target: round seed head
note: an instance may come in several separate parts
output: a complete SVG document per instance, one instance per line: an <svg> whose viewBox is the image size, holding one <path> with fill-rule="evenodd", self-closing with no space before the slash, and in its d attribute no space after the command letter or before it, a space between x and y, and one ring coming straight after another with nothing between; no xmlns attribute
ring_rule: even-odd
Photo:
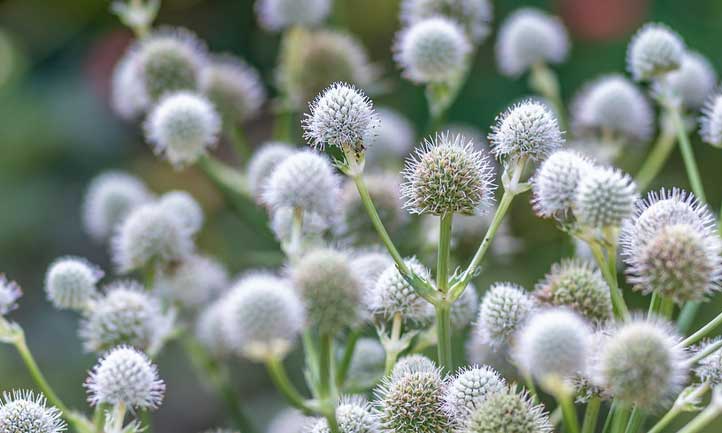
<svg viewBox="0 0 722 433"><path fill-rule="evenodd" d="M179 168L195 163L211 147L217 143L221 127L221 120L219 114L209 100L203 96L188 92L177 92L163 97L150 113L144 125L146 138L152 145L156 154L162 154L174 167Z"/></svg>
<svg viewBox="0 0 722 433"><path fill-rule="evenodd" d="M416 83L448 82L464 70L468 61L467 56L471 50L471 45L462 27L453 20L439 16L421 20L403 29L397 34L394 49L394 57L397 63L403 71L403 75L408 79Z"/></svg>
<svg viewBox="0 0 722 433"><path fill-rule="evenodd" d="M686 48L682 38L675 32L665 25L657 23L647 23L635 33L628 46L627 53L627 68L636 81L648 81L678 69L681 65Z"/></svg>
<svg viewBox="0 0 722 433"><path fill-rule="evenodd" d="M697 52L691 51L686 51L683 56L679 69L670 72L665 76L664 83L658 82L654 83L655 91L663 93L667 92L674 98L678 99L684 107L692 110L696 110L703 106L708 96L714 92L716 86L717 78L714 68L706 57Z"/></svg>
<svg viewBox="0 0 722 433"><path fill-rule="evenodd" d="M290 144L281 142L269 142L264 144L253 154L248 163L246 173L248 188L258 202L260 200L264 190L265 184L270 177L275 168L286 158L294 153L294 149Z"/></svg>
<svg viewBox="0 0 722 433"><path fill-rule="evenodd" d="M314 26L319 24L326 19L330 12L332 4L330 0L258 0L256 4L255 8L258 19L262 27L269 31L277 32L283 29L297 25L302 26Z"/></svg>
<svg viewBox="0 0 722 433"><path fill-rule="evenodd" d="M518 375L516 368L510 361L510 348L506 346L493 347L486 343L478 334L478 332L472 332L465 345L465 350L468 362L472 364L489 366L499 373L501 376L510 380Z"/></svg>
<svg viewBox="0 0 722 433"><path fill-rule="evenodd" d="M710 385L715 387L722 384L722 349L718 349L716 350L699 361L694 371L695 375L703 382L709 383ZM696 352L702 351L719 342L719 336L711 341L707 341L695 349Z"/></svg>
<svg viewBox="0 0 722 433"><path fill-rule="evenodd" d="M415 135L414 127L408 119L399 113L389 108L381 107L376 110L378 118L378 126L375 131L375 135L371 142L367 151L366 158L367 164L382 165L387 165L390 161L394 161L406 156L414 145Z"/></svg>
<svg viewBox="0 0 722 433"><path fill-rule="evenodd" d="M370 388L383 376L385 364L385 350L379 341L374 338L362 338L357 341L353 356L348 371L348 380L351 388L366 389Z"/></svg>
<svg viewBox="0 0 722 433"><path fill-rule="evenodd" d="M367 298L365 303L374 315L384 321L391 321L396 314L400 315L407 326L425 325L433 318L433 306L420 296L404 278L397 268L395 264L391 264L381 273L372 289L366 293ZM415 273L427 278L431 273L415 258L410 258L405 260L406 265Z"/></svg>
<svg viewBox="0 0 722 433"><path fill-rule="evenodd" d="M463 26L468 38L476 44L480 43L489 35L493 9L491 2L486 0L404 0L401 5L401 21L404 26L410 26L426 19L441 15L447 16L458 22Z"/></svg>
<svg viewBox="0 0 722 433"><path fill-rule="evenodd" d="M479 404L477 408L473 411L465 425L460 431L464 433L549 433L553 431L552 425L542 405L535 405L526 393L517 393L513 387L509 387L503 392L499 392L491 395Z"/></svg>
<svg viewBox="0 0 722 433"><path fill-rule="evenodd" d="M570 42L566 29L560 19L535 8L520 8L507 17L500 27L495 48L497 64L502 74L513 77L523 74L535 64L542 63L558 64L564 61L568 54Z"/></svg>
<svg viewBox="0 0 722 433"><path fill-rule="evenodd" d="M579 259L566 259L553 265L550 272L535 286L534 296L543 304L560 307L566 307L576 312L595 325L603 325L612 318L612 305L609 287L599 271L592 263Z"/></svg>
<svg viewBox="0 0 722 433"><path fill-rule="evenodd" d="M305 303L310 323L318 327L320 333L324 334L333 335L347 327L351 326L357 322L361 314L359 306L363 288L362 283L351 266L350 257L343 252L331 249L317 249L306 254L294 267L292 271L292 278L294 285L299 291Z"/></svg>
<svg viewBox="0 0 722 433"><path fill-rule="evenodd" d="M280 411L279 413L275 415L268 428L266 433L304 433L305 427L309 423L309 418L305 416L299 411L295 409L288 408Z"/></svg>
<svg viewBox="0 0 722 433"><path fill-rule="evenodd" d="M259 73L244 61L229 55L223 55L215 58L202 69L200 79L200 89L228 122L235 123L251 119L257 115L266 98L266 93Z"/></svg>
<svg viewBox="0 0 722 433"><path fill-rule="evenodd" d="M191 233L194 234L198 232L202 226L204 221L204 217L203 210L199 203L188 193L184 191L172 191L161 195L159 202L159 206L164 210L170 214L176 215L179 219L182 226Z"/></svg>
<svg viewBox="0 0 722 433"><path fill-rule="evenodd" d="M137 409L156 409L162 402L165 390L165 384L158 376L157 368L145 354L130 347L123 346L115 348L106 354L98 363L90 374L85 385L87 389L89 402L94 406L105 403L110 405L121 404Z"/></svg>
<svg viewBox="0 0 722 433"><path fill-rule="evenodd" d="M483 151L474 149L474 143L461 135L451 136L445 133L438 134L432 139L426 139L421 147L417 148L415 155L408 158L403 173L405 181L401 188L401 195L405 202L404 207L412 213L442 215L453 213L469 215L487 209L493 200L495 186L493 182L494 174L493 166Z"/></svg>
<svg viewBox="0 0 722 433"><path fill-rule="evenodd" d="M199 313L195 327L195 334L200 344L213 356L218 359L223 358L231 354L230 343L226 340L223 328L225 297L221 297L208 305Z"/></svg>
<svg viewBox="0 0 722 433"><path fill-rule="evenodd" d="M48 298L56 308L82 310L97 293L97 284L104 274L100 268L84 259L77 257L62 257L53 262L48 269L45 278L45 290Z"/></svg>
<svg viewBox="0 0 722 433"><path fill-rule="evenodd" d="M408 216L403 211L399 193L400 179L395 174L387 173L369 174L365 177L366 187L381 219L389 232L394 232L402 226ZM345 225L344 229L350 239L359 244L371 244L378 243L378 236L366 211L355 184L352 180L348 180L343 187L341 199Z"/></svg>
<svg viewBox="0 0 722 433"><path fill-rule="evenodd" d="M223 337L234 353L251 360L261 362L271 358L282 358L289 352L303 328L305 319L303 304L287 281L271 275L263 274L252 274L239 281L224 298L224 306L221 312Z"/></svg>
<svg viewBox="0 0 722 433"><path fill-rule="evenodd" d="M3 392L3 398L0 402L0 431L8 433L60 433L66 430L66 425L59 410L53 406L48 407L45 397L40 394L36 395L30 390L15 390L11 393Z"/></svg>
<svg viewBox="0 0 722 433"><path fill-rule="evenodd" d="M452 328L457 331L462 331L476 318L479 305L479 298L475 287L470 283L459 298L451 306L450 317Z"/></svg>
<svg viewBox="0 0 722 433"><path fill-rule="evenodd" d="M95 177L91 182L86 191L83 206L83 223L86 231L95 241L102 241L108 239L116 228L132 210L141 205L147 203L152 199L152 195L139 179L126 173L117 171L107 171Z"/></svg>
<svg viewBox="0 0 722 433"><path fill-rule="evenodd" d="M336 409L336 415L339 431L341 433L378 433L381 431L377 414L363 396L343 396ZM309 426L306 433L331 433L326 418L318 418L314 423Z"/></svg>
<svg viewBox="0 0 722 433"><path fill-rule="evenodd" d="M522 287L511 283L497 283L492 285L483 298L479 311L479 315L475 325L477 334L487 344L493 347L502 347L510 342L513 335L522 325L525 320L529 317L536 306L534 299L526 293Z"/></svg>
<svg viewBox="0 0 722 433"><path fill-rule="evenodd" d="M416 354L414 355L408 355L399 359L392 370L391 377L391 381L397 381L405 376L418 373L437 373L438 369L435 363L427 357L423 355Z"/></svg>
<svg viewBox="0 0 722 433"><path fill-rule="evenodd" d="M220 262L210 257L199 255L192 255L173 268L159 272L155 280L154 288L162 298L170 301L175 305L180 305L187 308L194 309L200 307L216 296L221 294L226 288L228 284L228 273Z"/></svg>
<svg viewBox="0 0 722 433"><path fill-rule="evenodd" d="M394 263L391 257L384 251L373 249L357 252L351 259L351 265L362 282L364 288L363 293L367 294L369 290L373 289L380 275Z"/></svg>
<svg viewBox="0 0 722 433"><path fill-rule="evenodd" d="M574 151L564 150L558 150L553 153L541 164L532 180L533 197L532 202L535 211L539 216L548 217L564 218L571 213L580 179L592 169L594 165L588 158Z"/></svg>
<svg viewBox="0 0 722 433"><path fill-rule="evenodd" d="M620 227L623 221L632 215L634 208L634 204L638 197L636 185L630 176L614 168L598 167L583 175L579 183L575 200L574 211L578 222L585 226L595 228Z"/></svg>
<svg viewBox="0 0 722 433"><path fill-rule="evenodd" d="M15 282L7 279L4 274L0 274L0 316L6 315L17 307L17 300L23 295L19 285Z"/></svg>
<svg viewBox="0 0 722 433"><path fill-rule="evenodd" d="M449 418L453 420L459 427L463 426L468 417L474 412L485 399L497 393L505 392L508 388L504 379L494 370L487 366L474 366L467 368L461 368L451 380L448 385L444 399L444 406Z"/></svg>
<svg viewBox="0 0 722 433"><path fill-rule="evenodd" d="M510 159L528 158L532 160L538 160L543 159L563 145L564 139L555 116L545 103L530 99L512 106L504 113L497 117L497 122L488 137L495 155L499 160Z"/></svg>
<svg viewBox="0 0 722 433"><path fill-rule="evenodd" d="M702 114L699 120L700 128L700 135L705 142L716 147L722 147L722 95L718 94L715 94L707 100L703 109Z"/></svg>
<svg viewBox="0 0 722 433"><path fill-rule="evenodd" d="M111 107L115 113L124 119L131 120L138 118L147 108L149 104L148 98L141 80L137 51L133 50L128 50L119 60L115 65L111 79Z"/></svg>

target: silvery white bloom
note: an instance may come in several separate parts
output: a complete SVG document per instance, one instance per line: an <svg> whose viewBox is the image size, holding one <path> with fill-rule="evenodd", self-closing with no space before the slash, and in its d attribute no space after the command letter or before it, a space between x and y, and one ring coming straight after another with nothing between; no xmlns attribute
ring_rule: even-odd
<svg viewBox="0 0 722 433"><path fill-rule="evenodd" d="M722 96L718 93L710 97L705 104L699 122L700 126L699 131L703 141L716 147L722 147Z"/></svg>
<svg viewBox="0 0 722 433"><path fill-rule="evenodd" d="M517 76L522 74L534 65L541 62L555 64L563 62L569 53L569 38L566 30L560 19L535 8L523 8L517 10L507 17L501 25L495 47L497 63L502 74L509 76Z"/></svg>
<svg viewBox="0 0 722 433"><path fill-rule="evenodd" d="M564 143L564 138L555 115L545 103L530 99L509 107L504 113L497 116L496 123L488 137L494 153L499 160L509 159L516 160L523 158L527 158L533 161L542 159L561 147Z"/></svg>
<svg viewBox="0 0 722 433"><path fill-rule="evenodd" d="M571 212L574 202L578 185L582 176L587 174L593 167L593 163L586 157L574 151L566 150L557 150L546 159L537 170L532 180L533 197L532 202L535 212L541 217L565 217Z"/></svg>
<svg viewBox="0 0 722 433"><path fill-rule="evenodd" d="M699 53L694 51L687 51L683 56L679 69L667 73L663 81L654 83L655 91L663 94L668 93L674 98L678 99L685 108L692 110L696 110L703 106L709 95L713 93L715 89L717 80L717 75L715 69L706 57Z"/></svg>
<svg viewBox="0 0 722 433"><path fill-rule="evenodd" d="M455 21L439 16L422 20L401 30L397 35L394 47L394 58L403 71L403 75L410 80L417 83L447 82L456 78L464 69L468 61L467 57L471 50L471 46L462 28Z"/></svg>
<svg viewBox="0 0 722 433"><path fill-rule="evenodd" d="M370 249L358 251L351 257L351 265L359 277L363 284L366 292L374 287L380 275L392 265L393 261L389 255L385 250Z"/></svg>
<svg viewBox="0 0 722 433"><path fill-rule="evenodd" d="M450 380L444 399L445 408L451 419L459 426L463 426L466 420L471 414L486 398L497 393L506 391L507 387L506 382L498 373L490 367L486 366L475 366L465 367L459 370Z"/></svg>
<svg viewBox="0 0 722 433"><path fill-rule="evenodd" d="M595 228L620 227L623 221L633 214L634 204L638 197L636 185L629 175L615 168L603 167L596 167L581 177L577 191L574 206L574 211L577 221L584 226Z"/></svg>
<svg viewBox="0 0 722 433"><path fill-rule="evenodd" d="M479 305L479 298L476 289L473 284L469 284L458 299L452 304L450 314L452 328L457 331L462 331L476 318Z"/></svg>
<svg viewBox="0 0 722 433"><path fill-rule="evenodd" d="M335 215L330 217L321 215L315 212L310 212L306 211L303 214L302 229L301 231L305 241L315 240L331 228L337 229L340 222L340 215ZM276 237L280 241L290 241L292 236L294 221L294 209L290 207L282 207L271 211L271 218L270 227ZM336 233L335 229L332 233Z"/></svg>
<svg viewBox="0 0 722 433"><path fill-rule="evenodd" d="M183 227L193 234L197 233L202 227L204 220L204 216L202 208L192 195L185 191L171 191L162 195L159 200L158 205L165 211L178 217Z"/></svg>
<svg viewBox="0 0 722 433"><path fill-rule="evenodd" d="M225 290L228 284L228 274L225 268L218 260L202 255L192 255L171 269L161 271L157 273L153 289L158 292L161 297L188 308L197 308L219 295Z"/></svg>
<svg viewBox="0 0 722 433"><path fill-rule="evenodd" d="M722 382L722 349L716 349L716 350L699 361L698 364L694 370L695 375L703 382L705 382L713 386L719 386ZM702 351L709 348L712 345L719 343L721 337L717 337L711 340L706 341L694 348L696 352Z"/></svg>
<svg viewBox="0 0 722 433"><path fill-rule="evenodd" d="M409 120L398 112L392 109L385 107L381 107L376 110L378 118L378 127L376 128L375 135L371 142L367 151L366 157L367 163L371 163L377 165L384 165L397 159L405 157L414 146L415 134L413 126Z"/></svg>
<svg viewBox="0 0 722 433"><path fill-rule="evenodd" d="M636 81L647 81L668 73L679 68L682 62L686 47L681 37L664 24L654 23L647 23L635 33L628 46L627 55L627 68Z"/></svg>
<svg viewBox="0 0 722 433"><path fill-rule="evenodd" d="M246 180L250 191L256 199L260 199L263 192L265 183L268 179L275 168L279 164L287 157L296 152L289 143L271 141L263 144L251 157L247 165L246 174Z"/></svg>
<svg viewBox="0 0 722 433"><path fill-rule="evenodd" d="M221 127L221 119L215 108L206 97L189 92L170 93L163 97L151 111L144 125L146 139L153 145L153 149L156 154L162 154L174 167L179 168L195 163L211 147L216 145Z"/></svg>
<svg viewBox="0 0 722 433"><path fill-rule="evenodd" d="M433 316L433 308L431 304L420 296L403 277L394 263L380 274L373 288L367 292L365 302L372 314L379 316L386 321L391 321L398 313L407 325L428 323ZM410 258L405 260L408 267L415 273L422 276L429 277L430 271L414 258Z"/></svg>
<svg viewBox="0 0 722 433"><path fill-rule="evenodd" d="M10 433L60 433L66 431L66 425L62 418L62 413L55 407L47 405L46 398L41 394L36 394L28 390L13 390L12 393L5 391L0 402L0 431Z"/></svg>
<svg viewBox="0 0 722 433"><path fill-rule="evenodd" d="M297 409L288 408L282 410L275 414L267 430L267 433L304 433L304 429L308 424L309 418Z"/></svg>
<svg viewBox="0 0 722 433"><path fill-rule="evenodd" d="M231 350L230 345L226 339L223 329L223 313L225 305L225 297L222 296L209 304L200 312L197 318L195 326L195 335L199 342L210 354L216 358L222 358L230 354Z"/></svg>
<svg viewBox="0 0 722 433"><path fill-rule="evenodd" d="M363 396L356 395L354 396L342 396L336 408L336 417L340 433L381 433L381 428L377 414L367 400ZM306 433L331 433L326 418L318 418L306 428Z"/></svg>
<svg viewBox="0 0 722 433"><path fill-rule="evenodd" d="M540 404L535 404L526 391L518 392L515 386L508 386L505 391L493 394L479 404L466 421L459 433L496 433L503 432L526 433L549 433L554 430L548 414L544 410L544 406Z"/></svg>
<svg viewBox="0 0 722 433"><path fill-rule="evenodd" d="M202 68L200 79L200 90L210 100L225 119L233 124L251 119L257 115L266 98L266 92L259 73L244 61L230 55L223 55L215 57Z"/></svg>
<svg viewBox="0 0 722 433"><path fill-rule="evenodd" d="M148 98L143 86L139 72L138 56L136 51L130 49L119 59L114 68L111 80L111 107L118 115L127 120L131 120L140 116L147 108L149 104Z"/></svg>
<svg viewBox="0 0 722 433"><path fill-rule="evenodd" d="M515 333L537 307L533 298L520 286L510 283L496 283L489 288L482 300L477 321L475 325L475 331L482 341L493 347L502 347L508 344Z"/></svg>
<svg viewBox="0 0 722 433"><path fill-rule="evenodd" d="M48 268L45 278L45 290L48 298L56 308L81 310L86 307L91 300L96 294L98 281L103 277L104 273L99 267L82 258L67 256L55 260Z"/></svg>
<svg viewBox="0 0 722 433"><path fill-rule="evenodd" d="M270 31L279 31L294 25L309 26L313 26L321 23L330 13L332 4L331 0L257 0L255 8L260 24L266 29Z"/></svg>
<svg viewBox="0 0 722 433"><path fill-rule="evenodd" d="M488 0L404 0L401 5L401 11L400 16L403 26L409 26L425 19L440 15L445 15L459 22L464 28L470 40L477 44L482 42L489 35L492 18L492 3Z"/></svg>
<svg viewBox="0 0 722 433"><path fill-rule="evenodd" d="M429 358L423 355L417 354L403 356L397 361L392 370L390 377L391 381L397 381L408 375L423 373L439 373L439 370L435 363Z"/></svg>
<svg viewBox="0 0 722 433"><path fill-rule="evenodd" d="M16 282L7 279L7 278L4 274L0 274L0 316L7 314L17 307L17 300L22 296L22 292L19 286Z"/></svg>

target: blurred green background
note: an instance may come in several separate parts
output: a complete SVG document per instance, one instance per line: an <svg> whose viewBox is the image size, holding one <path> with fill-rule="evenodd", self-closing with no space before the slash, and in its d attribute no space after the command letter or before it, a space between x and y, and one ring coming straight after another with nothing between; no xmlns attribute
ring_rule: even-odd
<svg viewBox="0 0 722 433"><path fill-rule="evenodd" d="M108 252L85 236L80 221L80 206L85 186L96 173L109 168L122 168L142 176L154 190L188 189L202 202L209 219L199 241L201 249L223 258L234 273L253 264L247 253L253 249L253 235L224 208L222 199L204 177L192 170L176 172L152 156L136 126L124 123L113 115L108 106L109 80L113 65L132 36L109 12L108 0L6 0L0 3L0 269L25 289L20 308L11 316L25 327L29 344L50 381L72 407L86 407L82 383L95 358L84 353L76 336L77 316L53 310L45 300L42 285L45 268L56 257L67 254L82 255L109 269ZM558 69L564 97L568 100L583 82L605 72L624 71L627 38L644 20L663 21L682 34L689 46L707 55L718 71L722 71L722 53L718 39L722 31L722 0L561 0L556 2L496 0L494 26L512 10L522 5L542 7L562 16L574 39L571 58ZM270 92L280 37L258 29L250 0L164 0L158 22L187 27L198 33L214 51L228 51L243 57L262 71ZM413 120L420 132L427 122L423 89L401 80L390 56L390 43L398 26L398 0L337 0L332 25L348 28L364 42L373 61L381 65L394 86L392 94L375 98L376 104L393 106ZM223 406L198 382L183 355L172 344L157 361L169 387L166 402L155 415L156 431L190 433L223 423ZM524 239L524 248L510 260L484 273L476 285L484 289L492 280L509 279L529 287L570 250L553 223L535 218L526 199L516 201L511 218L513 234ZM467 85L449 114L449 119L487 130L497 113L529 91L525 81L501 77L495 70L492 41L486 41L479 51ZM252 407L258 426L263 426L280 403L260 367L245 364L234 372L243 400ZM694 144L709 200L715 210L722 199L722 151L703 145L694 137ZM32 386L12 346L0 346L0 390ZM655 186L688 186L680 157L676 152ZM248 134L255 146L270 137L270 118L266 116L248 126ZM630 152L621 159L625 169L635 172L644 153ZM718 313L722 302L707 303L699 321ZM297 361L290 370L300 374Z"/></svg>

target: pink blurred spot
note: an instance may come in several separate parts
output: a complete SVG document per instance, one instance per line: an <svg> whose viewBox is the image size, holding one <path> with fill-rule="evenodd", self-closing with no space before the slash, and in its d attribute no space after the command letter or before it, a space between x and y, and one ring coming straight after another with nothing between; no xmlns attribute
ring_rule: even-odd
<svg viewBox="0 0 722 433"><path fill-rule="evenodd" d="M615 39L628 34L638 27L648 10L648 0L559 0L560 10L562 16L571 33L578 39L593 40L604 40Z"/></svg>
<svg viewBox="0 0 722 433"><path fill-rule="evenodd" d="M83 67L85 75L87 76L95 94L109 106L110 88L112 76L115 65L132 41L132 33L126 30L117 30L100 36L90 48Z"/></svg>

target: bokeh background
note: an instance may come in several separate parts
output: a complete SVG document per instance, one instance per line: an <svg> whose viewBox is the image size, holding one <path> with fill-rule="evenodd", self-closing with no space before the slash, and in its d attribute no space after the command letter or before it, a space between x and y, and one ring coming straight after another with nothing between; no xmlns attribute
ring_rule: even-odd
<svg viewBox="0 0 722 433"><path fill-rule="evenodd" d="M255 265L252 252L258 235L235 218L211 184L193 169L177 172L153 156L135 125L124 123L111 113L108 102L110 70L132 37L109 12L108 0L7 0L0 2L0 269L24 288L21 308L11 315L26 329L29 344L50 381L72 407L86 407L82 383L96 358L84 353L76 336L77 316L53 310L45 299L42 286L45 269L53 259L64 254L82 255L109 269L108 252L85 236L79 217L84 188L93 176L105 169L122 168L141 176L157 192L180 188L189 190L202 202L209 220L199 240L202 249L223 259L234 273ZM495 25L512 10L522 5L542 7L562 16L573 37L571 59L558 68L564 98L568 100L583 82L602 73L624 70L627 39L640 24L648 20L665 22L682 34L689 46L707 55L718 71L722 71L722 52L719 41L722 30L722 2L718 0L575 0L541 1L496 0L494 5ZM205 39L213 51L227 51L242 57L262 71L270 93L274 92L271 79L277 58L279 37L258 29L250 0L164 0L158 22L188 27ZM400 79L390 56L391 41L398 26L398 0L338 0L331 24L348 29L363 41L373 61L382 66L393 88L392 94L375 98L377 104L393 106L413 120L420 132L428 121L422 89ZM155 415L156 432L192 433L223 423L223 407L196 377L180 350L171 344L158 361L169 390L165 404ZM552 223L534 218L526 199L514 203L510 231L524 242L523 247L510 259L494 265L477 280L477 287L484 288L494 280L512 280L529 287L548 270L550 264L569 253L569 246ZM527 81L502 78L496 71L491 40L485 42L478 54L470 77L448 117L486 131L497 113L528 92ZM233 378L260 428L281 405L261 368L238 361ZM704 145L695 137L693 142L711 206L718 209L722 196L722 151ZM33 386L14 349L0 345L0 390ZM688 186L679 154L675 153L654 186ZM246 128L254 146L270 138L270 117L263 117ZM635 173L645 152L628 151L621 160L622 167ZM706 303L700 321L719 312L722 302ZM294 355L289 368L300 377L299 355ZM720 431L722 423L708 431Z"/></svg>

